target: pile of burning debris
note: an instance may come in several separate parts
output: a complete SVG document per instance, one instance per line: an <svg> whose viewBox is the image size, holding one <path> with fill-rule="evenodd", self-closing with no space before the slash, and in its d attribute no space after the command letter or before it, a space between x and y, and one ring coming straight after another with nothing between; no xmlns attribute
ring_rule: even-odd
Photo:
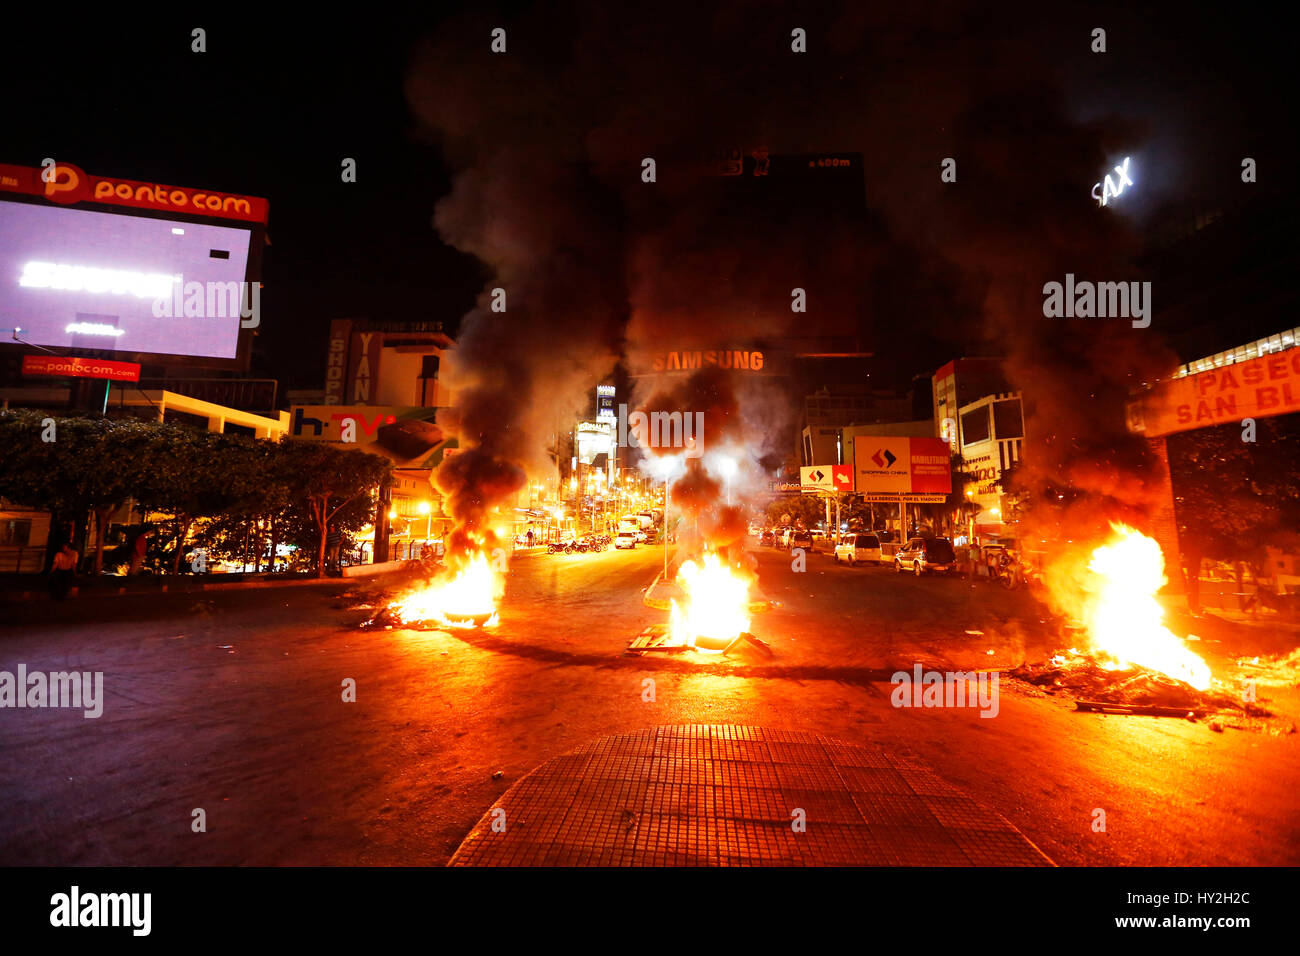
<svg viewBox="0 0 1300 956"><path fill-rule="evenodd" d="M1235 694L1211 687L1203 690L1156 670L1137 665L1117 666L1112 662L1071 649L1041 664L1023 663L1008 675L1040 688L1049 695L1064 694L1072 695L1079 710L1107 713L1200 718L1216 714L1231 714L1259 717L1272 717L1269 711Z"/></svg>
<svg viewBox="0 0 1300 956"><path fill-rule="evenodd" d="M1053 694L1072 694L1079 710L1090 712L1195 718L1219 715L1270 717L1271 713L1255 703L1253 682L1240 691L1213 677L1209 665L1163 623L1164 611L1155 594L1165 582L1162 553L1153 539L1124 524L1112 523L1110 540L1094 549L1082 577L1081 599L1072 610L1088 650L1069 649L1040 664L1023 664L1007 675Z"/></svg>
<svg viewBox="0 0 1300 956"><path fill-rule="evenodd" d="M418 584L406 589L400 598L376 597L377 613L361 625L366 628L404 628L416 630L491 627L498 623L497 603L504 588L504 574L495 568L485 552L477 550L455 562L455 569L441 568L432 573L422 572L417 576ZM363 604L358 607L374 608L375 604Z"/></svg>

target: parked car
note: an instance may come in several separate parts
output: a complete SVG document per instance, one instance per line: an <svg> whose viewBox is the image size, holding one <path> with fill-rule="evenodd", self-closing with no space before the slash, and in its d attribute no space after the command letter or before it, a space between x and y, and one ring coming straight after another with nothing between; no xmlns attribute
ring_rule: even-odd
<svg viewBox="0 0 1300 956"><path fill-rule="evenodd" d="M775 533L772 529L768 529L761 532L759 539L760 546L776 546L776 537Z"/></svg>
<svg viewBox="0 0 1300 956"><path fill-rule="evenodd" d="M928 538L914 537L896 553L894 560L896 569L900 574L909 569L918 577L927 572L939 572L947 574L955 574L957 567L956 556L951 543L947 538Z"/></svg>
<svg viewBox="0 0 1300 956"><path fill-rule="evenodd" d="M638 543L644 543L648 542L648 534L643 530L637 530L634 534Z"/></svg>
<svg viewBox="0 0 1300 956"><path fill-rule="evenodd" d="M844 562L854 566L860 562L880 563L881 557L881 548L879 539L875 534L861 533L845 535L834 549L834 556L837 563Z"/></svg>
<svg viewBox="0 0 1300 956"><path fill-rule="evenodd" d="M616 549L634 549L638 541L638 536L639 532L635 532L628 530L618 532L614 544Z"/></svg>

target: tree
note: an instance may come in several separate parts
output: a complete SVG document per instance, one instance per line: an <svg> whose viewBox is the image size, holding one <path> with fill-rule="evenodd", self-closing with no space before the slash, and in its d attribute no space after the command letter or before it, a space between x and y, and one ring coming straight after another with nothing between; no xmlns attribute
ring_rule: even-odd
<svg viewBox="0 0 1300 956"><path fill-rule="evenodd" d="M290 493L291 499L309 513L317 531L317 576L324 576L326 542L329 526L346 509L359 502L365 502L368 508L372 508L380 485L391 469L391 463L388 459L351 449L341 449L321 442L289 441L279 445L287 470L293 477Z"/></svg>
<svg viewBox="0 0 1300 956"><path fill-rule="evenodd" d="M172 537L174 541L170 571L176 573L184 545L195 519L223 515L266 492L263 447L273 444L233 434L218 434L185 427L161 425L154 428L144 452L148 456L145 474L137 486L136 495L143 508L172 514Z"/></svg>
<svg viewBox="0 0 1300 956"><path fill-rule="evenodd" d="M96 515L95 572L102 570L104 537L108 520L114 510L130 498L140 481L144 459L140 450L148 444L151 423L121 422L105 419L55 417L39 411L23 410L0 413L0 447L6 451L0 462L0 495L13 501L51 511L54 528L72 520L82 529L88 513ZM62 542L51 534L51 549Z"/></svg>
<svg viewBox="0 0 1300 956"><path fill-rule="evenodd" d="M1234 562L1240 582L1242 562L1252 564L1259 575L1266 559L1267 544L1285 545L1300 522L1300 490L1294 476L1300 472L1300 427L1291 416L1258 420L1255 442L1244 442L1239 424L1194 430L1168 437L1167 443L1179 536L1187 563L1189 596L1198 602L1200 565L1205 558Z"/></svg>
<svg viewBox="0 0 1300 956"><path fill-rule="evenodd" d="M776 526L785 524L788 515L789 524L809 528L825 520L825 507L822 497L814 495L788 495L779 498L770 503L765 512L770 524Z"/></svg>
<svg viewBox="0 0 1300 956"><path fill-rule="evenodd" d="M244 553L256 527L256 568L262 553L262 528L270 538L272 555L281 535L315 547L318 574L323 574L326 534L331 522L344 530L357 530L371 520L376 493L392 464L385 458L317 442L276 442L161 423L125 419L52 417L39 411L0 411L0 496L25 505L50 510L57 521L74 518L81 523L91 511L96 515L95 571L102 570L104 535L113 510L132 498L144 509L169 514L174 545L170 569L177 572L182 550L196 519L213 519L214 536L232 539L235 525L243 527Z"/></svg>

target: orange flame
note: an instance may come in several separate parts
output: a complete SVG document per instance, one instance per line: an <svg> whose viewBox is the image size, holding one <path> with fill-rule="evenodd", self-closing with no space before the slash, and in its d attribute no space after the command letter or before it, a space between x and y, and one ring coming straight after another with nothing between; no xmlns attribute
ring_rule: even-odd
<svg viewBox="0 0 1300 956"><path fill-rule="evenodd" d="M452 577L413 592L390 606L400 621L407 624L431 622L450 627L492 626L499 622L495 603L504 591L503 577L495 572L485 553L477 552L468 559Z"/></svg>
<svg viewBox="0 0 1300 956"><path fill-rule="evenodd" d="M671 602L671 633L679 643L712 652L719 652L749 628L749 580L727 564L716 553L710 552L704 555L699 563L691 560L685 561L678 570L677 579L684 593L683 605Z"/></svg>
<svg viewBox="0 0 1300 956"><path fill-rule="evenodd" d="M1098 579L1085 615L1085 620L1094 648L1114 660L1113 669L1137 665L1161 672L1201 690L1209 689L1211 681L1210 669L1203 659L1190 651L1179 638L1163 625L1164 611L1154 595L1165 584L1164 559L1157 542L1133 528L1112 522L1113 540L1093 550L1089 569Z"/></svg>

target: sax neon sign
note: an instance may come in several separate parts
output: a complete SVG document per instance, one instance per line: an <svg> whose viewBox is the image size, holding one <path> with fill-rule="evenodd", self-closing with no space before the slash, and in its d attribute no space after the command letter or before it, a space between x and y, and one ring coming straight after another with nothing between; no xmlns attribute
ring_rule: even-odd
<svg viewBox="0 0 1300 956"><path fill-rule="evenodd" d="M1130 158L1126 157L1120 165L1113 167L1118 180L1112 180L1111 174L1106 175L1103 181L1095 184L1092 190L1091 197L1097 200L1101 206L1106 206L1110 198L1115 198L1122 194L1125 187L1134 184L1128 174Z"/></svg>

